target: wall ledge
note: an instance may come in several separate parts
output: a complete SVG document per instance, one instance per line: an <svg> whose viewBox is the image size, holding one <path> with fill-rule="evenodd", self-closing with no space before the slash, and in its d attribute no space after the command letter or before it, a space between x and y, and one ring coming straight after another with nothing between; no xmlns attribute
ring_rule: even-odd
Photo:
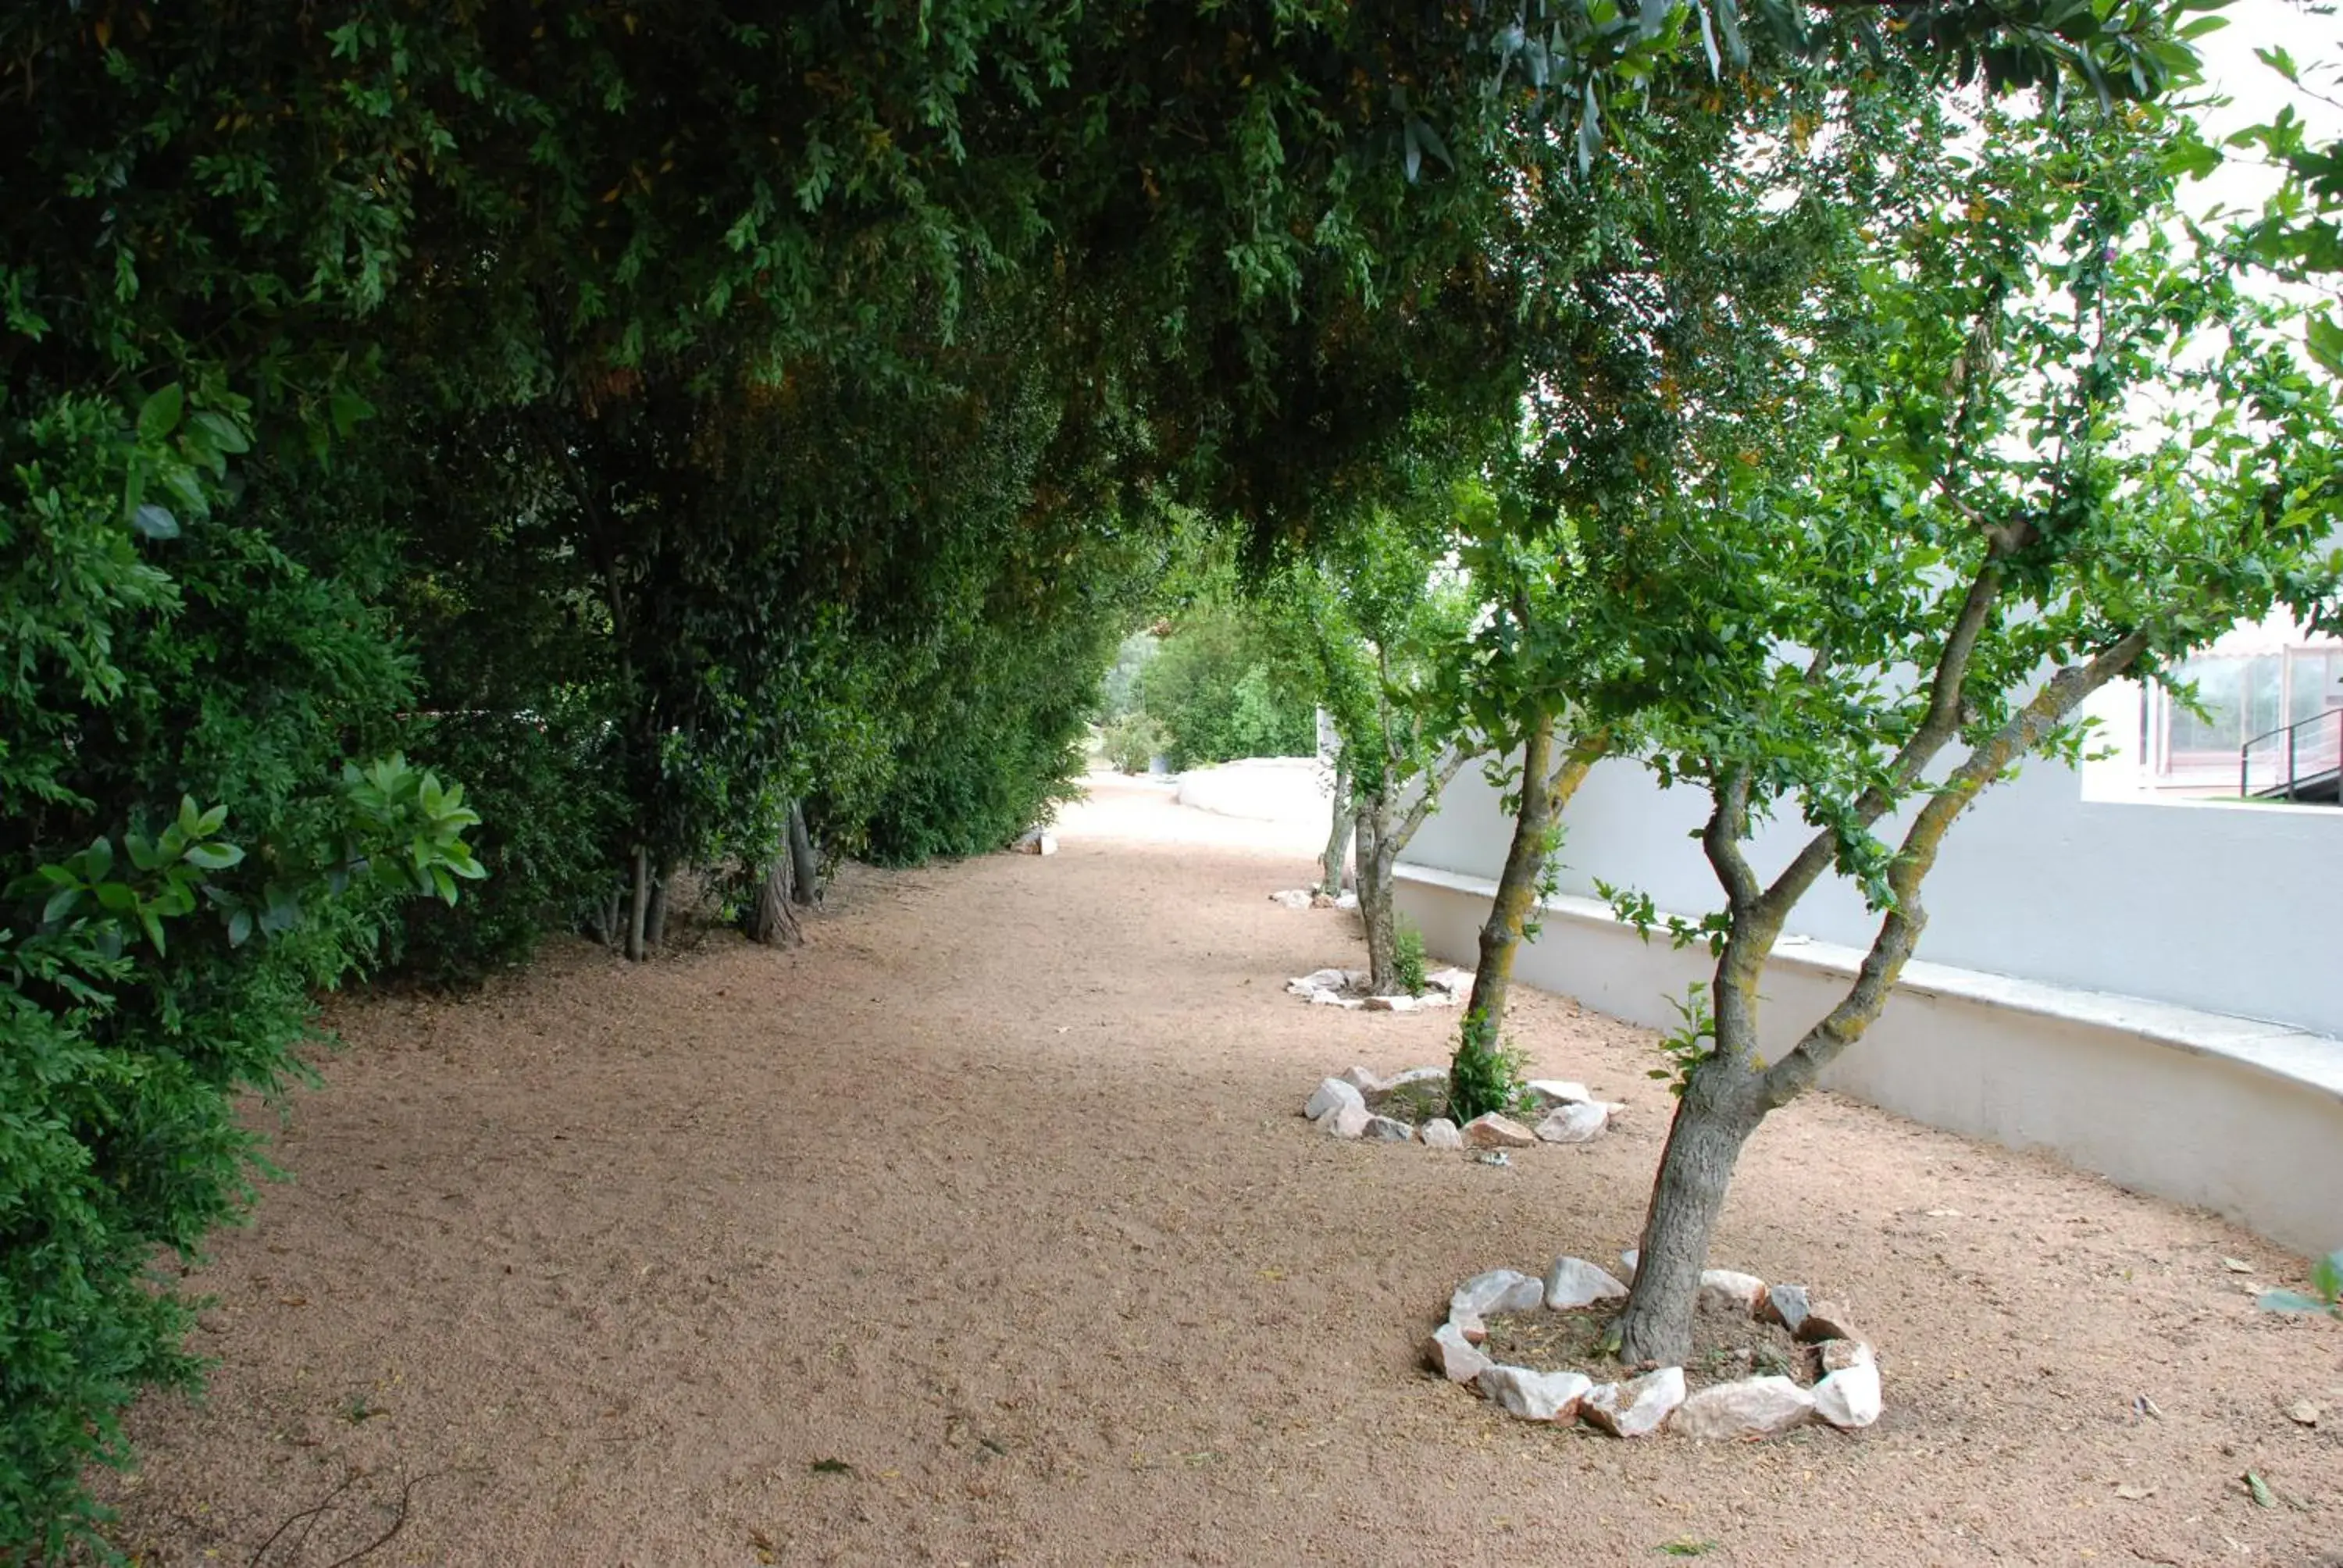
<svg viewBox="0 0 2343 1568"><path fill-rule="evenodd" d="M2291 1026L2196 1010L2139 998L2067 988L1914 960L1900 977L1897 990L1915 996L1947 998L2124 1033L2178 1051L2226 1060L2343 1103L2343 1040ZM1770 962L1850 980L1856 974L1863 954L1850 947L1785 935ZM1394 879L1488 900L1495 896L1494 881L1433 867L1403 862L1394 868ZM1541 910L1548 916L1589 925L1628 929L1602 900L1557 894L1540 901Z"/></svg>

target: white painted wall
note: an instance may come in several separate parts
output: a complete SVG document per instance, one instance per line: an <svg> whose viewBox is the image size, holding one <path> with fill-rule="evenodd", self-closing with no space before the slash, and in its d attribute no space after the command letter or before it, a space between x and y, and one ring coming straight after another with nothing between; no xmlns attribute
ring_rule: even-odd
<svg viewBox="0 0 2343 1568"><path fill-rule="evenodd" d="M2138 1191L2210 1208L2291 1249L2316 1255L2343 1243L2343 1054L2335 1040L2127 999L2090 995L1916 961L1872 1030L1825 1073L1824 1085L1937 1127L2019 1150L2040 1149ZM1710 975L1707 954L1643 940L1594 900L1563 898L1543 917L1541 937L1517 956L1518 977L1617 1017L1664 1030L1677 1021L1666 1000ZM1763 978L1762 1039L1778 1053L1844 993L1859 955L1849 950L1804 942L1780 951ZM1443 957L1469 955L1489 904L1483 879L1403 868L1395 901Z"/></svg>
<svg viewBox="0 0 2343 1568"><path fill-rule="evenodd" d="M1179 804L1231 817L1269 821L1314 824L1322 840L1331 823L1332 769L1313 758L1247 759L1190 770L1178 777L1177 798Z"/></svg>
<svg viewBox="0 0 2343 1568"><path fill-rule="evenodd" d="M2073 770L2036 760L2018 778L1991 789L1955 827L1924 891L1930 920L1919 950L1924 960L2060 987L2110 992L2343 1036L2343 809L2309 807L2085 800ZM1642 768L1614 760L1594 769L1567 811L1560 881L1564 892L1593 897L1596 879L1647 891L1662 910L1694 915L1717 906L1720 894L1694 837L1708 810L1704 793L1659 789ZM1494 879L1511 831L1478 768L1467 768L1409 846L1407 862ZM1792 919L1791 930L1824 941L1866 948L1875 925L1851 885L1833 876L1816 887ZM1764 827L1750 850L1761 872L1779 869L1807 836L1795 819Z"/></svg>

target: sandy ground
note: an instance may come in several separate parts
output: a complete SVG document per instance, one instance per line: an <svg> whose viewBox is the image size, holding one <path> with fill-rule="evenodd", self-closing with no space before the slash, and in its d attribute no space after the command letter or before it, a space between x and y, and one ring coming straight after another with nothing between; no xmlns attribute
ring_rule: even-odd
<svg viewBox="0 0 2343 1568"><path fill-rule="evenodd" d="M1037 1563L1635 1563L1689 1554L1736 1564L2343 1563L2343 1325L2257 1314L2250 1289L2301 1274L2301 1261L2212 1219L1822 1096L1776 1115L1750 1147L1713 1261L1841 1296L1885 1352L1889 1415L1861 1435L1814 1429L1760 1444L1629 1443L1511 1421L1418 1370L1417 1347L1461 1276L1632 1243L1664 1124L1646 1034L1539 993L1517 993L1517 1030L1548 1074L1584 1078L1634 1106L1617 1135L1490 1170L1451 1153L1327 1141L1293 1114L1323 1072L1438 1060L1452 1018L1312 1010L1280 993L1282 977L1356 956L1350 916L1271 904L1307 867L1292 832L1179 809L1157 788L1110 782L1061 823L1062 850L844 880L803 950L774 954L719 937L633 970L579 945L471 1000L378 1000L342 1010L348 1048L292 1109L277 1151L294 1181L268 1191L252 1229L224 1237L196 1283L215 1295L197 1347L219 1361L207 1403L151 1399L135 1415L141 1468L105 1485L139 1562L325 1568L398 1527L365 1562L463 1564ZM2283 1413L2305 1396L2328 1408L2316 1431ZM2250 1469L2278 1494L2257 1508L2240 1480Z"/></svg>

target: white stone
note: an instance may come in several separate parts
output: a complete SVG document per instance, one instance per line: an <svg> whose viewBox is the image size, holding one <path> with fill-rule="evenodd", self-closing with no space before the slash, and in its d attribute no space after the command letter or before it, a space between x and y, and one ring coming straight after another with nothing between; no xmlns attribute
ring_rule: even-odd
<svg viewBox="0 0 2343 1568"><path fill-rule="evenodd" d="M1672 1431L1695 1439L1715 1440L1773 1434L1807 1422L1815 1412L1815 1397L1787 1377L1769 1375L1750 1378L1704 1388L1687 1398L1673 1417Z"/></svg>
<svg viewBox="0 0 2343 1568"><path fill-rule="evenodd" d="M1291 910L1302 910L1311 907L1312 893L1309 890L1296 889L1281 890L1269 895L1272 901L1275 901Z"/></svg>
<svg viewBox="0 0 2343 1568"><path fill-rule="evenodd" d="M1430 1066L1405 1070L1386 1081L1384 1088L1396 1089L1412 1083L1446 1079L1447 1068Z"/></svg>
<svg viewBox="0 0 2343 1568"><path fill-rule="evenodd" d="M1415 1135L1415 1128L1408 1121L1386 1116L1373 1115L1367 1119L1362 1135L1369 1141L1412 1141Z"/></svg>
<svg viewBox="0 0 2343 1568"><path fill-rule="evenodd" d="M1580 1414L1592 1424L1620 1437L1644 1436L1658 1430L1685 1400L1685 1383L1682 1367L1667 1366L1630 1381L1598 1385L1586 1393L1582 1402Z"/></svg>
<svg viewBox="0 0 2343 1568"><path fill-rule="evenodd" d="M1445 1118L1435 1118L1425 1122L1419 1131L1419 1138L1428 1147L1455 1150L1464 1147L1461 1133L1454 1122Z"/></svg>
<svg viewBox="0 0 2343 1568"><path fill-rule="evenodd" d="M1476 1275L1456 1287L1450 1301L1450 1320L1480 1319L1501 1312L1534 1311L1542 1305L1545 1295L1542 1282L1519 1271L1499 1268Z"/></svg>
<svg viewBox="0 0 2343 1568"><path fill-rule="evenodd" d="M1577 1414L1581 1402L1593 1386L1591 1379L1574 1372L1539 1372L1521 1366L1486 1365L1477 1373L1476 1383L1483 1394L1513 1415L1532 1421L1568 1422Z"/></svg>
<svg viewBox="0 0 2343 1568"><path fill-rule="evenodd" d="M1433 1333L1425 1347L1426 1360L1452 1382L1471 1384L1481 1372L1493 1363L1464 1337L1463 1330L1453 1322L1443 1322Z"/></svg>
<svg viewBox="0 0 2343 1568"><path fill-rule="evenodd" d="M1302 1111L1305 1117L1313 1121L1339 1106L1354 1105L1364 1110L1364 1099L1358 1087L1342 1079L1330 1077L1323 1080L1306 1102Z"/></svg>
<svg viewBox="0 0 2343 1568"><path fill-rule="evenodd" d="M1334 1136L1345 1139L1357 1139L1364 1135L1374 1119L1362 1103L1344 1103L1337 1106L1318 1121L1318 1125Z"/></svg>
<svg viewBox="0 0 2343 1568"><path fill-rule="evenodd" d="M1478 1148L1525 1148L1534 1146L1537 1141L1534 1134L1518 1122L1497 1113L1491 1112L1469 1121L1460 1131L1468 1146Z"/></svg>
<svg viewBox="0 0 2343 1568"><path fill-rule="evenodd" d="M1307 975L1289 980L1287 989L1292 994L1307 995L1321 990L1339 990L1348 983L1348 972L1342 970L1330 968L1313 971Z"/></svg>
<svg viewBox="0 0 2343 1568"><path fill-rule="evenodd" d="M1728 1270L1704 1270L1701 1274L1697 1298L1699 1305L1755 1314L1766 1292L1765 1282L1754 1275Z"/></svg>
<svg viewBox="0 0 2343 1568"><path fill-rule="evenodd" d="M1816 1413L1832 1426L1843 1429L1861 1429L1876 1422L1885 1411L1879 1370L1875 1360L1867 1359L1825 1376L1812 1391Z"/></svg>
<svg viewBox="0 0 2343 1568"><path fill-rule="evenodd" d="M1355 1065L1340 1075L1342 1081L1351 1084L1364 1093L1374 1093L1391 1087L1369 1070L1361 1065Z"/></svg>
<svg viewBox="0 0 2343 1568"><path fill-rule="evenodd" d="M1310 1001L1314 1005L1357 1008L1363 1004L1356 999L1346 999L1332 989L1319 989L1310 993Z"/></svg>
<svg viewBox="0 0 2343 1568"><path fill-rule="evenodd" d="M1537 1080L1527 1081L1523 1087L1538 1100L1542 1107L1549 1109L1557 1106L1591 1101L1594 1098L1585 1085L1574 1081Z"/></svg>
<svg viewBox="0 0 2343 1568"><path fill-rule="evenodd" d="M1833 1302L1809 1300L1804 1319L1794 1327L1795 1337L1805 1342L1816 1343L1834 1339L1860 1340L1862 1336L1852 1325L1850 1314L1842 1304Z"/></svg>
<svg viewBox="0 0 2343 1568"><path fill-rule="evenodd" d="M1473 972L1451 966L1426 975L1426 985L1453 996L1457 996L1468 993L1475 979Z"/></svg>
<svg viewBox="0 0 2343 1568"><path fill-rule="evenodd" d="M1053 834L1043 829L1030 829L1016 840L1014 847L1018 852L1044 856L1058 853L1058 845Z"/></svg>
<svg viewBox="0 0 2343 1568"><path fill-rule="evenodd" d="M1345 891L1336 897L1334 908L1346 910L1356 910L1358 906L1358 897L1354 891Z"/></svg>
<svg viewBox="0 0 2343 1568"><path fill-rule="evenodd" d="M1619 1257L1625 1271L1625 1277L1632 1282L1638 1269L1639 1249L1631 1248L1623 1251Z"/></svg>
<svg viewBox="0 0 2343 1568"><path fill-rule="evenodd" d="M1590 1305L1597 1302L1624 1298L1629 1288L1599 1266L1574 1256L1557 1257L1544 1279L1544 1303L1549 1310L1568 1310Z"/></svg>
<svg viewBox="0 0 2343 1568"><path fill-rule="evenodd" d="M1823 1342L1819 1348L1821 1366L1825 1373L1838 1372L1855 1366L1873 1363L1875 1359L1872 1347L1859 1340L1834 1339Z"/></svg>
<svg viewBox="0 0 2343 1568"><path fill-rule="evenodd" d="M1534 1137L1543 1141L1564 1144L1587 1143L1601 1136L1608 1121L1607 1109L1599 1103L1577 1103L1561 1106L1548 1113L1534 1129Z"/></svg>
<svg viewBox="0 0 2343 1568"><path fill-rule="evenodd" d="M1402 993L1398 994L1371 996L1362 1000L1362 1006L1367 1010L1400 1013L1411 1013L1421 1010L1425 1004L1424 1000Z"/></svg>

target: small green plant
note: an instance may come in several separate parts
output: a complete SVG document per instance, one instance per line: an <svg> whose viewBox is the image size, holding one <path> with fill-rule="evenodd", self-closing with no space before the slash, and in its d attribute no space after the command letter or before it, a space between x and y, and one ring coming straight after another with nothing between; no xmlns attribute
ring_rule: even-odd
<svg viewBox="0 0 2343 1568"><path fill-rule="evenodd" d="M1449 1075L1449 1098L1452 1116L1461 1123L1484 1114L1511 1112L1527 1108L1530 1097L1523 1081L1523 1056L1515 1047L1499 1041L1495 1029L1478 1010L1465 1019Z"/></svg>
<svg viewBox="0 0 2343 1568"><path fill-rule="evenodd" d="M1715 1022L1705 983L1694 982L1687 987L1684 1000L1668 999L1670 1005L1679 1013L1680 1024L1662 1039L1661 1049L1670 1059L1670 1066L1648 1070L1646 1077L1668 1084L1672 1094L1681 1098L1693 1070L1715 1048Z"/></svg>
<svg viewBox="0 0 2343 1568"><path fill-rule="evenodd" d="M1427 969L1428 956L1423 932L1410 921L1403 918L1397 920L1393 935L1393 967L1398 982L1410 996L1421 997L1428 988Z"/></svg>
<svg viewBox="0 0 2343 1568"><path fill-rule="evenodd" d="M2292 1313L2318 1313L2343 1320L2343 1249L2338 1249L2315 1262L2310 1276L2311 1294L2285 1290L2266 1291L2257 1300L2261 1310Z"/></svg>

